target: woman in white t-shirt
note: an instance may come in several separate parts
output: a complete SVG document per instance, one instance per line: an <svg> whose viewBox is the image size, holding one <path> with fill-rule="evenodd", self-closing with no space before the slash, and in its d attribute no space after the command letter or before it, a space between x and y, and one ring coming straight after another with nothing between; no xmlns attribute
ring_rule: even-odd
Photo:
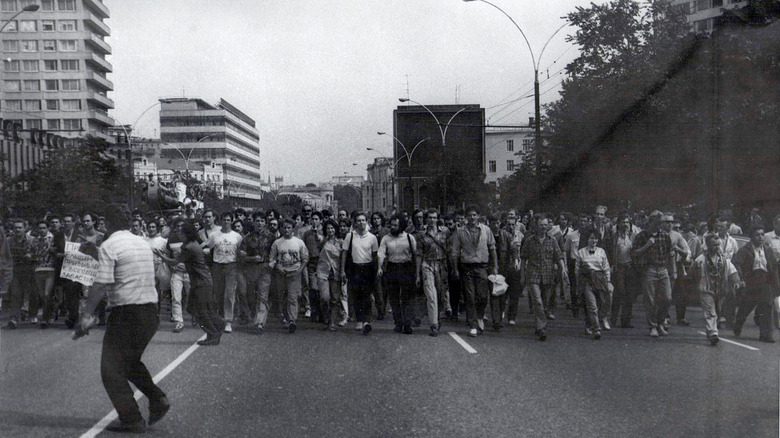
<svg viewBox="0 0 780 438"><path fill-rule="evenodd" d="M586 231L581 238L587 240L587 245L577 251L575 268L578 289L584 300L586 309L586 332L593 335L594 339L601 339L601 322L606 320L607 310L605 304L610 302L609 297L613 290L610 275L610 265L605 251L597 246L599 239L595 233ZM608 322L604 322L604 329L609 330Z"/></svg>

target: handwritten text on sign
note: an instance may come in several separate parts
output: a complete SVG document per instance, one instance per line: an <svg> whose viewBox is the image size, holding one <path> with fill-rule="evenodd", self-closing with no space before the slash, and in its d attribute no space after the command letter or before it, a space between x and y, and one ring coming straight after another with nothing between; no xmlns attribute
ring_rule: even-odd
<svg viewBox="0 0 780 438"><path fill-rule="evenodd" d="M92 257L83 253L79 252L80 243L74 242L66 242L65 252L60 277L89 286L93 284L99 268L99 262Z"/></svg>

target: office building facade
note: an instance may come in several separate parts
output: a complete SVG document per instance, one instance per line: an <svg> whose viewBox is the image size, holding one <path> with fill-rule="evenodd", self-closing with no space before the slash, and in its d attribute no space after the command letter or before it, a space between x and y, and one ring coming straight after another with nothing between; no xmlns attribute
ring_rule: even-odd
<svg viewBox="0 0 780 438"><path fill-rule="evenodd" d="M514 174L518 167L522 165L525 160L533 157L533 149L535 134L533 118L530 118L528 126L506 127L494 127L486 128L485 135L485 155L486 159L485 178L485 183L499 185L501 179Z"/></svg>
<svg viewBox="0 0 780 438"><path fill-rule="evenodd" d="M713 30L716 19L721 16L726 9L735 9L745 7L750 2L742 0L671 0L673 5L682 8L693 31L699 33L708 33Z"/></svg>
<svg viewBox="0 0 780 438"><path fill-rule="evenodd" d="M2 74L2 100L0 111L4 127L29 130L43 130L72 138L90 135L111 142L112 138L106 130L115 124L107 111L114 108L114 103L108 96L115 86L106 76L112 72L112 64L105 59L112 49L105 39L110 36L110 29L104 22L109 16L109 10L101 0L0 0L0 18L5 26L2 32L3 69ZM35 12L22 10L33 5L39 6Z"/></svg>
<svg viewBox="0 0 780 438"><path fill-rule="evenodd" d="M249 201L256 201L262 198L262 177L260 170L259 134L254 120L222 98L215 106L197 98L176 98L172 99L161 99L160 120L161 159L175 161L180 161L191 168L195 164L207 164L214 163L222 167L225 192L240 203L242 199ZM250 205L252 202L245 202L241 205Z"/></svg>

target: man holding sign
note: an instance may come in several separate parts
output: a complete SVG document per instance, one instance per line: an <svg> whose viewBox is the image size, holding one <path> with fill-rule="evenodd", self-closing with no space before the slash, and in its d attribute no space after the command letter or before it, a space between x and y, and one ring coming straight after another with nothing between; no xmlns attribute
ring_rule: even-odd
<svg viewBox="0 0 780 438"><path fill-rule="evenodd" d="M85 335L94 323L93 312L103 296L107 296L110 313L104 338L101 362L101 375L104 387L120 418L106 428L111 431L141 433L145 431L146 423L133 396L133 391L128 382L132 382L149 400L149 424L157 423L171 408L165 393L154 383L148 370L141 360L143 352L159 327L157 307L158 298L155 286L153 255L152 250L143 238L123 230L111 234L97 250L99 257L99 268L75 333L74 340ZM82 248L83 252L90 253L89 248Z"/></svg>

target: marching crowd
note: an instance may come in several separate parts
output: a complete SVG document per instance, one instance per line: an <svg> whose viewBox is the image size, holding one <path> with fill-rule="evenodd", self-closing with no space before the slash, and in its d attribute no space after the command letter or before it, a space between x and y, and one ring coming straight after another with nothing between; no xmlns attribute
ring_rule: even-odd
<svg viewBox="0 0 780 438"><path fill-rule="evenodd" d="M300 213L284 218L276 210L247 212L242 209L222 213L206 210L168 217L134 212L128 231L144 239L153 255L155 286L159 297L169 297L174 332L185 330L185 314L208 334L201 345L218 345L222 333L231 333L237 325L251 325L258 335L276 321L293 334L301 316L335 332L352 321L355 329L368 336L374 321L392 317L395 333L411 334L425 323L427 334L438 336L442 320L458 321L465 316L469 336L480 336L488 322L493 331L518 324L520 300L527 296L538 340L545 341L561 300L575 318L583 317L586 333L596 339L614 328L633 328L633 304L642 296L649 337L668 336L671 324L687 326L686 308L696 296L704 314L707 338L714 346L725 323L737 337L751 312L760 328L760 341L774 342L773 306L780 291L780 214L767 225L755 211L744 222L745 232L724 216L698 222L687 216L661 212L609 215L603 205L588 213L520 214L515 210L484 216L474 206L447 216L431 208L385 217L380 213L316 211L306 204ZM15 218L0 224L0 304L9 315L8 330L25 323L46 328L60 318L69 329L75 327L90 287L60 277L67 242L76 242L95 257L109 229L104 218L91 213L55 215L33 222ZM96 319L105 324L105 300L95 310ZM750 239L742 245L733 236L744 234Z"/></svg>

